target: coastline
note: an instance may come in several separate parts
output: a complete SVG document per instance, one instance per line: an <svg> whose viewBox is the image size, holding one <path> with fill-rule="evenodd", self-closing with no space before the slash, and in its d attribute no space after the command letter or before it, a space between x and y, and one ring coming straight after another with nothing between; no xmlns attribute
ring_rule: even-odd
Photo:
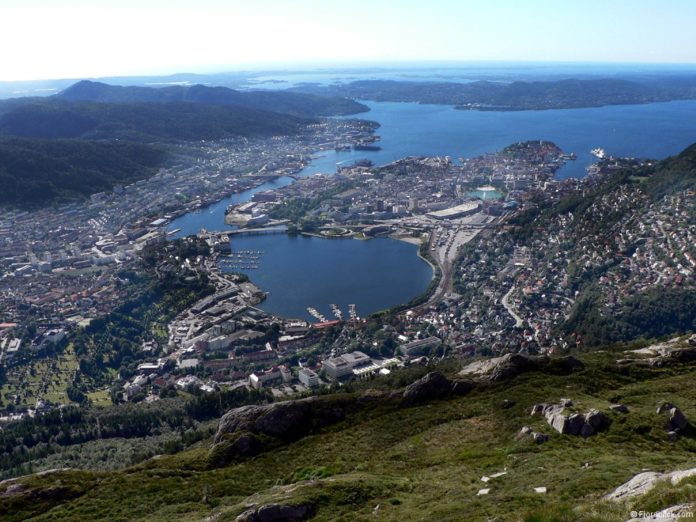
<svg viewBox="0 0 696 522"><path fill-rule="evenodd" d="M423 240L413 237L391 235L387 237L395 240L405 242L414 245L418 247L417 252L417 256L424 261L430 266L432 270L431 283L437 276L437 274L441 272L441 268L435 264L429 259L421 254L421 248L423 244Z"/></svg>

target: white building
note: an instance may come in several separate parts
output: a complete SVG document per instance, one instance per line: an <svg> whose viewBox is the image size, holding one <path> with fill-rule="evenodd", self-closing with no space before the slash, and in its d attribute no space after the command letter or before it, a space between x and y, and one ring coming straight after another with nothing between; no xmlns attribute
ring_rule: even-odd
<svg viewBox="0 0 696 522"><path fill-rule="evenodd" d="M8 361L12 359L17 353L21 347L22 341L20 338L12 338L7 344L5 352L5 359Z"/></svg>
<svg viewBox="0 0 696 522"><path fill-rule="evenodd" d="M365 354L359 351L355 351L338 357L331 358L323 362L323 368L325 369L328 376L336 380L352 374L352 370L357 367L371 362L369 357Z"/></svg>
<svg viewBox="0 0 696 522"><path fill-rule="evenodd" d="M372 361L369 365L362 366L352 370L354 376L359 379L366 379L378 373L382 375L389 373L389 368L393 368L399 365L400 363L399 359L395 358L385 359L376 361Z"/></svg>
<svg viewBox="0 0 696 522"><path fill-rule="evenodd" d="M312 370L307 368L302 368L299 372L298 377L299 381L304 385L308 387L317 387L320 383L318 374Z"/></svg>
<svg viewBox="0 0 696 522"><path fill-rule="evenodd" d="M441 220L446 219L452 219L471 215L477 213L480 209L481 203L477 201L470 201L457 206L428 213L427 215L430 217Z"/></svg>
<svg viewBox="0 0 696 522"><path fill-rule="evenodd" d="M262 371L252 373L249 377L249 384L255 389L259 389L268 383L279 380L285 383L292 381L292 376L288 368L284 366L275 367Z"/></svg>

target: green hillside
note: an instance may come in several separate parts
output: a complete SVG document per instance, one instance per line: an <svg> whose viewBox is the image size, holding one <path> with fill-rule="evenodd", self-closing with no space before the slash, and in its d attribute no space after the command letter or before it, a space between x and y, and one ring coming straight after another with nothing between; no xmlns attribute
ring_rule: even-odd
<svg viewBox="0 0 696 522"><path fill-rule="evenodd" d="M13 137L0 137L0 184L3 188L0 192L0 205L28 207L86 197L94 193L110 189L117 184L127 184L154 174L165 159L165 152L161 148L137 143L78 140L49 140Z"/></svg>
<svg viewBox="0 0 696 522"><path fill-rule="evenodd" d="M0 103L0 176L4 189L0 194L0 205L31 207L85 197L97 192L111 189L115 184L126 184L152 175L165 159L167 144L246 137L263 137L299 134L314 120L257 109L179 101L168 103L114 103L74 102L51 98L45 99L27 98Z"/></svg>
<svg viewBox="0 0 696 522"><path fill-rule="evenodd" d="M616 364L625 354L622 349L581 355L584 367L568 374L561 360L503 381L481 380L468 394L437 400L427 398L407 408L402 401L399 385L422 375L429 369L417 368L395 373L391 379L373 381L349 393L318 398L323 407L343 408L344 420L314 429L296 441L263 443L273 449L248 457L238 457L219 468L212 457L210 438L181 454L159 457L119 472L63 471L27 477L0 485L0 508L8 521L31 520L139 520L146 521L197 520L231 521L250 508L277 504L299 507L313 520L481 520L576 521L626 520L631 509L654 511L682 502L696 501L696 479L688 479L675 486L660 485L649 493L618 504L601 498L644 469L668 471L693 467L696 442L691 426L674 442L668 442L663 417L654 410L662 400L680 406L687 418L696 418L696 392L690 384L696 376L693 366L681 364L648 367ZM529 416L534 403L556 403L563 397L572 399L571 411L585 412L593 407L607 414L610 427L588 438L557 433L540 416ZM517 434L524 425L549 435L549 440L541 445ZM608 404L618 402L628 407L628 413L611 411ZM443 369L453 376L458 367L450 364ZM536 493L534 487L547 487L546 493Z"/></svg>
<svg viewBox="0 0 696 522"><path fill-rule="evenodd" d="M84 102L65 102L54 99L30 100L20 104L11 104L0 116L0 134L49 139L115 139L185 141L228 138L239 136L267 136L298 133L310 120L292 116L253 109L181 102L165 103L135 103L123 104Z"/></svg>
<svg viewBox="0 0 696 522"><path fill-rule="evenodd" d="M326 85L310 84L294 87L292 91L328 96L348 97L365 100L400 102L410 102L452 105L460 109L491 110L533 110L560 109L628 104L637 104L696 98L696 81L692 78L668 77L657 80L631 80L615 78L499 82L491 81L474 81L469 83L383 80L364 80Z"/></svg>

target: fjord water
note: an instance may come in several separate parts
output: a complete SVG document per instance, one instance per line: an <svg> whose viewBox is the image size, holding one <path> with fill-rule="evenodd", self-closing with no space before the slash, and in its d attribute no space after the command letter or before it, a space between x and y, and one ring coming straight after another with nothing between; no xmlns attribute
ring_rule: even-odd
<svg viewBox="0 0 696 522"><path fill-rule="evenodd" d="M696 101L676 101L663 103L538 111L461 111L450 106L384 102L363 102L372 110L358 116L379 122L381 126L377 132L382 138L380 145L382 150L374 152L330 152L307 168L308 173L332 171L336 162L352 161L358 158L368 158L377 164L384 164L408 155L468 157L494 152L516 142L536 139L553 141L566 152L575 152L579 159L569 163L557 173L559 178L585 176L585 168L597 160L589 153L593 148L602 147L611 155L626 157L662 158L679 152L696 140Z"/></svg>
<svg viewBox="0 0 696 522"><path fill-rule="evenodd" d="M359 315L364 316L408 301L426 289L432 277L431 267L417 255L417 245L384 238L365 241L348 239L324 239L313 237L277 235L232 236L233 250L254 250L264 252L260 256L259 269L246 271L255 284L269 293L267 299L259 306L264 310L285 317L312 319L306 311L307 306L315 308L329 320L335 319L330 309L329 304L337 304L347 318L349 304L355 304Z"/></svg>
<svg viewBox="0 0 696 522"><path fill-rule="evenodd" d="M696 140L696 100L652 104L541 111L496 112L460 111L448 106L407 103L366 102L371 111L357 116L379 122L380 151L321 152L301 174L305 176L320 173L335 173L337 163L349 163L365 157L380 165L407 156L450 156L454 159L493 152L517 141L540 139L553 141L567 152L575 152L579 157L559 171L558 178L584 176L586 167L596 160L588 151L600 146L610 154L618 156L661 158L678 153ZM418 257L414 246L386 239L368 241L292 238L282 235L233 238L233 250L253 249L266 251L259 269L247 272L270 296L261 308L289 317L307 317L305 307L312 306L319 309L329 318L327 307L328 303L357 303L362 315L404 302L424 291L432 274L430 267ZM178 236L197 233L201 229L224 230L224 210L228 204L247 201L257 192L293 183L291 178L281 178L251 190L235 195L205 209L185 215L170 224L169 229L182 228Z"/></svg>

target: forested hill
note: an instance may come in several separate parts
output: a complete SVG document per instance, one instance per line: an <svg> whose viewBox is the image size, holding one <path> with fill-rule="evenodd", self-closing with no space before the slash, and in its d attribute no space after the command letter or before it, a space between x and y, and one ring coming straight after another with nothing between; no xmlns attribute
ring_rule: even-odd
<svg viewBox="0 0 696 522"><path fill-rule="evenodd" d="M238 107L248 109L268 111L305 117L333 116L354 114L370 110L364 105L343 97L276 91L239 91L223 87L210 87L202 85L184 86L172 86L155 88L136 86L117 86L85 80L77 83L53 97L69 101L87 101L107 103L124 103L145 102L158 103L187 102Z"/></svg>
<svg viewBox="0 0 696 522"><path fill-rule="evenodd" d="M21 103L13 102L6 105L4 111L0 108L0 134L34 138L59 139L130 139L138 141L194 141L204 139L220 139L238 136L266 136L296 134L308 123L313 121L289 115L237 107L177 102L163 104L155 103L125 103L121 104L84 102L72 102L55 99L31 99Z"/></svg>
<svg viewBox="0 0 696 522"><path fill-rule="evenodd" d="M154 174L165 157L165 152L160 148L142 144L123 142L98 142L82 140L48 140L0 136L0 206L29 207L83 197L112 188L115 184L127 184Z"/></svg>
<svg viewBox="0 0 696 522"><path fill-rule="evenodd" d="M163 163L167 146L175 143L225 139L237 137L264 137L300 134L309 124L318 120L250 108L179 101L167 103L138 102L134 103L104 103L66 100L58 98L25 98L0 102L0 178L3 188L0 192L0 204L28 208L88 195L112 188L116 184L126 184L152 175Z"/></svg>
<svg viewBox="0 0 696 522"><path fill-rule="evenodd" d="M512 111L519 110L534 110L594 107L609 105L636 104L685 99L696 99L696 78L672 78L666 77L658 80L642 81L612 78L606 79L570 79L550 81L517 81L509 83L485 81L477 81L469 83L439 82L419 82L380 80L366 80L326 86L309 84L296 87L292 91L324 95L343 96L359 99L396 102L411 102L452 105L460 109Z"/></svg>
<svg viewBox="0 0 696 522"><path fill-rule="evenodd" d="M653 168L646 173L648 177L645 188L650 193L653 198L656 198L683 190L687 189L696 190L696 143L688 147L678 155L667 159L659 163Z"/></svg>

